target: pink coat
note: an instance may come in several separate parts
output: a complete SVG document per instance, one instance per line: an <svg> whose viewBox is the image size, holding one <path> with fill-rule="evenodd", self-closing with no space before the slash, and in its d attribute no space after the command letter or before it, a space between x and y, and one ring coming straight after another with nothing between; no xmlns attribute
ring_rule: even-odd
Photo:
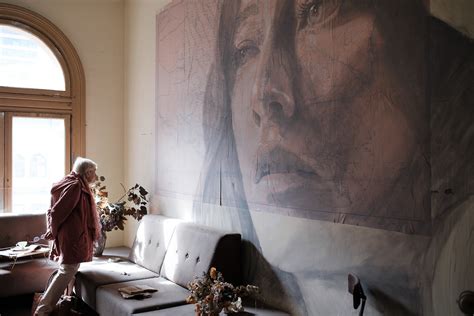
<svg viewBox="0 0 474 316"><path fill-rule="evenodd" d="M54 241L52 249L50 254L50 258L65 264L73 264L90 261L92 260L93 248L94 241L99 237L100 231L100 226L93 196L85 179L76 173L72 172L59 182L53 185L51 192L51 206L47 213L48 225L48 234Z"/></svg>

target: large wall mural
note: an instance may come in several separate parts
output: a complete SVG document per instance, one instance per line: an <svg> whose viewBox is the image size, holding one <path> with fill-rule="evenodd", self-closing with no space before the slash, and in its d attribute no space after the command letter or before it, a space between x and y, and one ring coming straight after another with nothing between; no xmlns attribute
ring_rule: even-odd
<svg viewBox="0 0 474 316"><path fill-rule="evenodd" d="M338 1L209 1L178 2L160 15L158 21L158 92L158 111L164 127L158 131L158 137L176 128L173 148L162 147L164 152L175 153L176 174L158 169L158 193L187 194L206 203L233 206L238 208L281 213L294 216L422 234L429 234L429 126L425 84L425 13L417 1ZM200 174L198 189L183 188L178 180L166 181L164 173L175 179ZM170 80L177 73L180 81L165 91L159 84ZM187 153L185 147L194 147L197 159ZM187 166L191 172L184 173L177 165ZM202 135L204 142L199 149L198 135Z"/></svg>
<svg viewBox="0 0 474 316"><path fill-rule="evenodd" d="M422 315L421 301L430 302L421 292L429 293L432 259L424 256L433 232L432 221L441 222L450 209L472 196L472 120L471 73L459 69L473 69L459 64L440 48L449 47L461 60L467 60L457 52L473 46L447 27L442 32L434 26L421 1L407 0L314 0L215 0L183 1L175 0L157 16L156 139L157 156L155 193L160 205L170 199L176 202L163 208L168 215L184 216L175 206L191 207L193 221L240 232L244 240L244 281L262 286L266 302L297 315L349 314L341 299L346 294L347 271L356 271L363 279L371 297L368 311L375 315ZM455 159L462 152L468 155L462 159ZM453 105L460 111L450 111ZM449 140L458 137L459 143Z"/></svg>

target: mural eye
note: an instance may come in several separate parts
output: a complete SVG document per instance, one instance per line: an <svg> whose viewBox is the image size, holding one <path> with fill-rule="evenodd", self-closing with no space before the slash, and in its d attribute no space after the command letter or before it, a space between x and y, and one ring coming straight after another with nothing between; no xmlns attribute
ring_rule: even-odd
<svg viewBox="0 0 474 316"><path fill-rule="evenodd" d="M326 23L334 18L337 14L339 10L341 0L316 0L305 3L298 10L298 15L302 22L303 26L309 25L312 26L324 23Z"/></svg>
<svg viewBox="0 0 474 316"><path fill-rule="evenodd" d="M243 58L241 59L245 58L250 49L248 48L250 47L244 47L240 49L239 48L238 52L240 56L239 57L239 58Z"/></svg>
<svg viewBox="0 0 474 316"><path fill-rule="evenodd" d="M234 57L234 62L235 66L239 67L246 63L248 60L259 53L259 50L257 46L251 41L244 41L237 46L235 50Z"/></svg>
<svg viewBox="0 0 474 316"><path fill-rule="evenodd" d="M308 17L307 17L309 24L311 24L318 23L321 19L321 10L320 5L312 4L308 11Z"/></svg>

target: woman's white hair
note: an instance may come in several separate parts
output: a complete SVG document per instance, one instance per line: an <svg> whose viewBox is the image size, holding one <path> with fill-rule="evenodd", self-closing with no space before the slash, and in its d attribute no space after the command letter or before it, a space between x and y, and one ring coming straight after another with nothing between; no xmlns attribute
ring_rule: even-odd
<svg viewBox="0 0 474 316"><path fill-rule="evenodd" d="M94 168L92 169L97 169L97 164L93 161L89 159L81 157L77 157L73 165L72 170L73 171L80 175L84 176L89 169Z"/></svg>

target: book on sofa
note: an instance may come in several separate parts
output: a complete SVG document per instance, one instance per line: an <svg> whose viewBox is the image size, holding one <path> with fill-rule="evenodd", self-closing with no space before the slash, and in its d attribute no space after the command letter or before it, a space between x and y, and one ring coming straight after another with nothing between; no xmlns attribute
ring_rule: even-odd
<svg viewBox="0 0 474 316"><path fill-rule="evenodd" d="M123 298L128 299L141 299L149 297L151 297L152 293L159 291L157 289L147 285L132 285L130 286L122 287L118 289L119 292Z"/></svg>

